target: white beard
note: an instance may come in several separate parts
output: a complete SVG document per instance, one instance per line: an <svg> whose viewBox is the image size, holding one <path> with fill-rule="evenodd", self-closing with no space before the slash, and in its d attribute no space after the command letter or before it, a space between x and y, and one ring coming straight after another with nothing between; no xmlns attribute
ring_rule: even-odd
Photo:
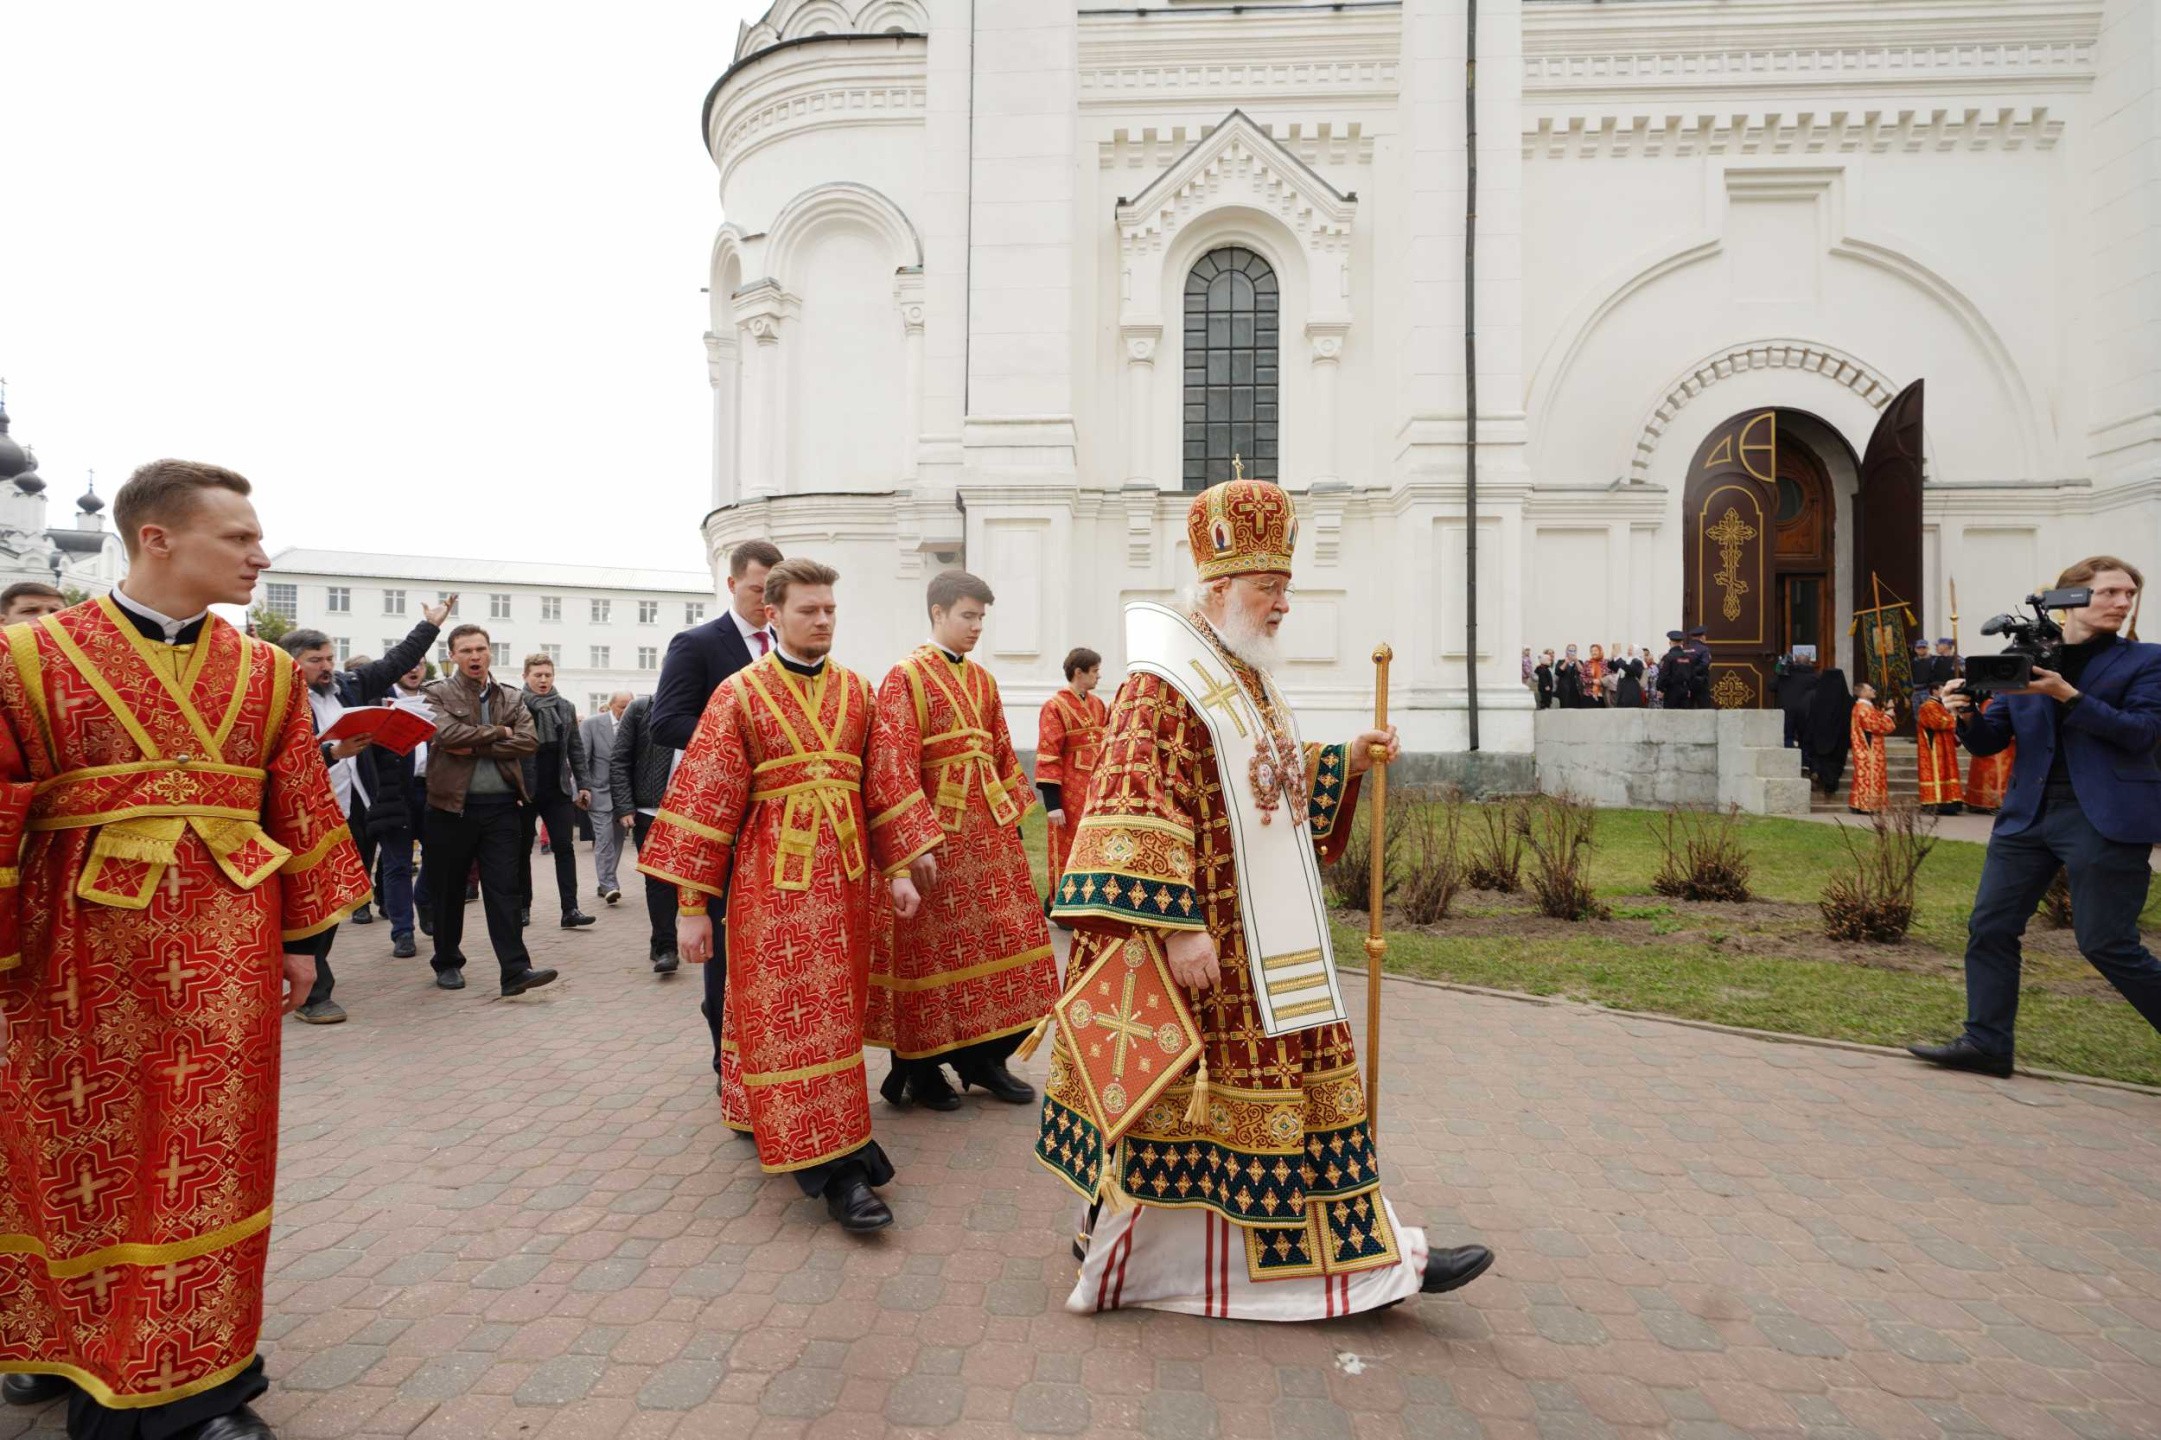
<svg viewBox="0 0 2161 1440"><path fill-rule="evenodd" d="M1190 611L1206 623L1226 649L1238 659L1265 676L1271 676L1281 660L1277 639L1267 631L1265 624L1243 622L1239 612L1225 604L1221 621L1208 617L1202 605L1207 593L1202 586L1189 587L1185 597Z"/></svg>

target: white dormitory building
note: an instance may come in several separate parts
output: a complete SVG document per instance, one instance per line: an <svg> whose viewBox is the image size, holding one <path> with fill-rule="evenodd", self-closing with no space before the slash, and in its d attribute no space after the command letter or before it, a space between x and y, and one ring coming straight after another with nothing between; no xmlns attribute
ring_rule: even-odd
<svg viewBox="0 0 2161 1440"><path fill-rule="evenodd" d="M496 679L516 685L528 654L545 653L556 663L557 688L587 713L597 712L617 690L640 696L653 693L669 640L680 630L718 613L709 576L699 572L412 556L291 547L276 553L257 590L256 603L301 627L318 629L333 639L341 664L355 655L380 658L422 620L424 609L455 592L459 603L431 657L441 672L448 666L447 633L459 623L475 622L490 631Z"/></svg>
<svg viewBox="0 0 2161 1440"><path fill-rule="evenodd" d="M2161 3L2125 0L1480 0L1478 22L1474 326L1466 327L1467 39L1462 0L1211 3L1206 0L778 0L720 63L699 117L720 200L705 347L714 400L709 560L755 534L844 570L839 658L875 676L922 633L921 586L938 567L965 563L999 594L984 644L1023 748L1070 645L1094 645L1119 670L1121 601L1168 594L1190 574L1182 525L1189 492L1244 466L1299 498L1298 597L1284 637L1288 689L1314 735L1338 734L1369 713L1374 642L1394 644L1396 715L1414 752L1464 749L1468 662L1477 666L1483 748L1527 753L1534 725L1517 658L1523 646L1658 645L1678 625L1710 625L1719 704L1760 705L1772 656L1809 641L1853 672L1848 620L1880 588L1911 604L1934 636L1957 584L1969 649L1980 621L2090 551L2161 562ZM1467 327L1477 342L1477 655L1466 646Z"/></svg>

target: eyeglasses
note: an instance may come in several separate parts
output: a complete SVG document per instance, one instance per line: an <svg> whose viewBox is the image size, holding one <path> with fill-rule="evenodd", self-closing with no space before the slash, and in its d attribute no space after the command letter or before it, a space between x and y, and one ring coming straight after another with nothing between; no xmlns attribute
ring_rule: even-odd
<svg viewBox="0 0 2161 1440"><path fill-rule="evenodd" d="M1239 577L1242 581L1272 600L1290 598L1296 594L1296 587L1289 581L1285 579L1253 580L1247 577Z"/></svg>

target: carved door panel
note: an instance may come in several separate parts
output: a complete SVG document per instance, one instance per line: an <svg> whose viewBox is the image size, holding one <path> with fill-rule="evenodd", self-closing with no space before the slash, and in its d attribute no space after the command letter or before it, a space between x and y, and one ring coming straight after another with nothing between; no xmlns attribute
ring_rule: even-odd
<svg viewBox="0 0 2161 1440"><path fill-rule="evenodd" d="M1714 428L1692 459L1684 492L1685 627L1704 626L1712 653L1711 696L1716 708L1756 708L1767 704L1774 657L1781 638L1777 633L1778 598L1773 587L1777 459L1777 412L1766 410L1735 415Z"/></svg>
<svg viewBox="0 0 2161 1440"><path fill-rule="evenodd" d="M1912 608L1928 624L1922 591L1923 383L1917 379L1888 404L1871 436L1862 461L1855 509L1855 563L1853 579L1853 608L1858 611L1877 604L1875 581L1880 583L1884 604L1895 598Z"/></svg>

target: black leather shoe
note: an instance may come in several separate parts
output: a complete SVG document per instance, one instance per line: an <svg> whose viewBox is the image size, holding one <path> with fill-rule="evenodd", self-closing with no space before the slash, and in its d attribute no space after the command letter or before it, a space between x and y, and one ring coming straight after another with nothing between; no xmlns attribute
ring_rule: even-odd
<svg viewBox="0 0 2161 1440"><path fill-rule="evenodd" d="M655 957L652 966L654 973L662 975L674 974L678 969L680 962L679 954L674 951L666 951Z"/></svg>
<svg viewBox="0 0 2161 1440"><path fill-rule="evenodd" d="M595 917L578 910L574 909L561 916L561 928L570 929L577 929L597 923Z"/></svg>
<svg viewBox="0 0 2161 1440"><path fill-rule="evenodd" d="M521 908L520 917L520 921L521 927L529 927L531 920L531 912L529 907Z"/></svg>
<svg viewBox="0 0 2161 1440"><path fill-rule="evenodd" d="M375 916L368 905L364 904L349 917L349 923L356 925L362 925L374 923Z"/></svg>
<svg viewBox="0 0 2161 1440"><path fill-rule="evenodd" d="M175 1440L276 1440L275 1433L267 1423L249 1407L243 1405L240 1409L212 1419L195 1428L180 1433Z"/></svg>
<svg viewBox="0 0 2161 1440"><path fill-rule="evenodd" d="M67 1396L73 1388L72 1383L59 1376L34 1374L11 1374L0 1379L0 1399L9 1405L24 1407L43 1405Z"/></svg>
<svg viewBox="0 0 2161 1440"><path fill-rule="evenodd" d="M1452 1291L1470 1283L1488 1270L1494 1262L1494 1253L1485 1246L1472 1245L1431 1251L1428 1256L1420 1289L1421 1293L1434 1294Z"/></svg>
<svg viewBox="0 0 2161 1440"><path fill-rule="evenodd" d="M1037 1093L1031 1086L1012 1074L1002 1060L987 1064L972 1066L961 1072L962 1087L981 1086L997 1100L1014 1105L1033 1104L1037 1098Z"/></svg>
<svg viewBox="0 0 2161 1440"><path fill-rule="evenodd" d="M451 968L436 972L435 984L438 988L446 990L461 990L467 986L461 968Z"/></svg>
<svg viewBox="0 0 2161 1440"><path fill-rule="evenodd" d="M887 1228L894 1223L893 1214L884 1202L873 1192L860 1172L852 1170L827 1185L826 1202L829 1214L847 1231L865 1233Z"/></svg>
<svg viewBox="0 0 2161 1440"><path fill-rule="evenodd" d="M962 1102L960 1094L952 1088L941 1066L926 1063L915 1067L909 1073L909 1094L913 1101L935 1111L948 1112L960 1108Z"/></svg>
<svg viewBox="0 0 2161 1440"><path fill-rule="evenodd" d="M412 935L408 934L394 938L393 951L394 958L412 958L416 956L417 950L416 944Z"/></svg>
<svg viewBox="0 0 2161 1440"><path fill-rule="evenodd" d="M432 937L434 933L434 922L431 914L425 910L421 910L416 916L420 932L426 936Z"/></svg>
<svg viewBox="0 0 2161 1440"><path fill-rule="evenodd" d="M504 980L501 989L501 994L507 998L521 995L530 990L548 985L558 979L558 971L552 968L539 967L528 969Z"/></svg>
<svg viewBox="0 0 2161 1440"><path fill-rule="evenodd" d="M1913 1044L1907 1047L1909 1052L1918 1058L1949 1069L1974 1072L1998 1078L2010 1078L2014 1068L2011 1058L1992 1056L1973 1043L1968 1037L1962 1035L1949 1043L1938 1045Z"/></svg>

